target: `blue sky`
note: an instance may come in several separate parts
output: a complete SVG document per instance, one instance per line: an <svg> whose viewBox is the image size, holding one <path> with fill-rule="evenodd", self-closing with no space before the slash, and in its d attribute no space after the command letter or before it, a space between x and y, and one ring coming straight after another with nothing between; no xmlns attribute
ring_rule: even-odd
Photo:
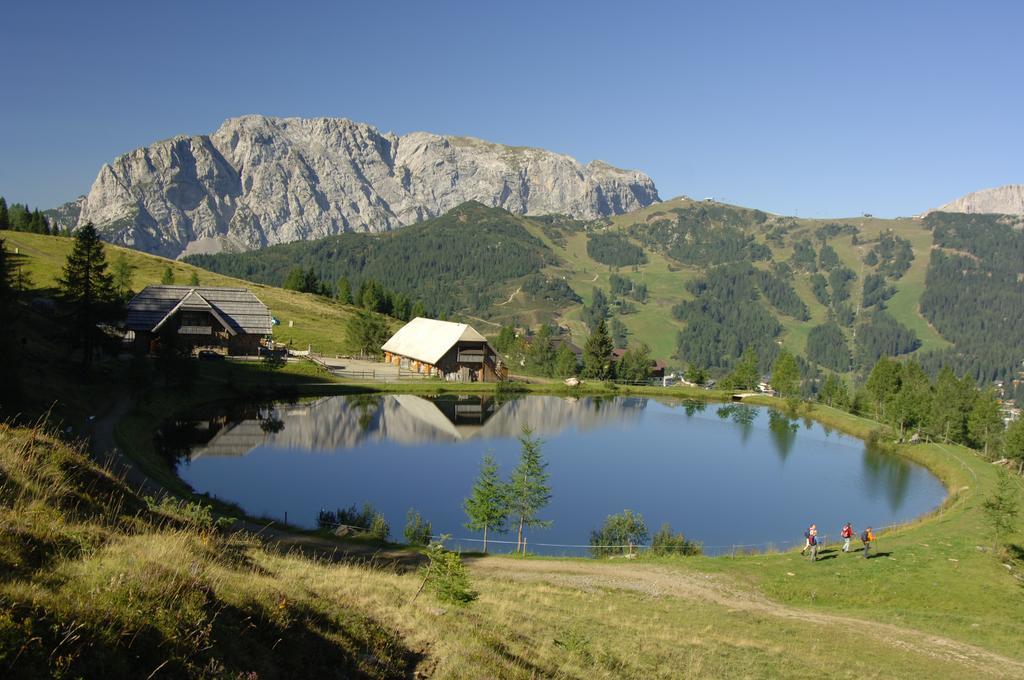
<svg viewBox="0 0 1024 680"><path fill-rule="evenodd" d="M224 118L249 113L347 117L400 133L418 130L475 136L510 144L536 146L645 171L653 177L663 198L679 195L710 196L775 212L813 216L904 215L918 212L975 189L1024 181L1022 128L1024 55L1019 47L1024 5L1010 2L678 2L674 3L298 2L38 2L6 5L0 50L0 196L46 208L86 192L101 165L124 151L173 135L212 133Z"/></svg>

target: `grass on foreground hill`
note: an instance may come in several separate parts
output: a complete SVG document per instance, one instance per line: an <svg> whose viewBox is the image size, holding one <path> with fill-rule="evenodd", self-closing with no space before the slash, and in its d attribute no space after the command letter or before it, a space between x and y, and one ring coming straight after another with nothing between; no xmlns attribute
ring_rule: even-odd
<svg viewBox="0 0 1024 680"><path fill-rule="evenodd" d="M902 620L891 626L872 625L873 618L901 619L917 595L895 591L887 602L870 595L873 613L860 620L829 615L835 597L827 584L841 573L849 590L868 582L875 591L892 563L886 558L787 565L816 597L798 607L771 601L745 582L762 571L769 583L788 555L636 563L578 560L521 560L507 557L469 558L477 600L464 608L443 604L427 594L413 600L421 579L416 574L373 565L332 563L293 552L285 555L249 536L217 528L198 507L176 503L148 504L78 451L42 432L0 425L0 669L6 677L358 677L558 677L562 678L681 677L875 676L962 677L968 673L1011 677L1024 668L1012 660L910 630ZM1020 616L1008 620L1003 609L989 606L994 595L1013 596L992 574L984 574L995 594L973 605L959 582L960 572L933 573L935 594L965 608L960 618L980 621L976 642L1021 659ZM885 537L881 548L900 558L908 547L892 548ZM916 529L920 541L931 524Z"/></svg>
<svg viewBox="0 0 1024 680"><path fill-rule="evenodd" d="M147 285L159 284L166 267L171 266L177 285L186 285L193 273L197 274L201 285L248 288L267 305L271 313L282 322L274 328L274 339L302 351L311 345L315 351L325 354L343 354L351 351L344 339L344 325L354 309L327 298L254 283L213 273L185 263L105 243L107 261L112 264L122 252L134 268L133 289L139 291ZM31 277L33 288L51 292L56 290L56 283L73 243L72 239L21 232L3 231L0 235L9 251L18 250Z"/></svg>

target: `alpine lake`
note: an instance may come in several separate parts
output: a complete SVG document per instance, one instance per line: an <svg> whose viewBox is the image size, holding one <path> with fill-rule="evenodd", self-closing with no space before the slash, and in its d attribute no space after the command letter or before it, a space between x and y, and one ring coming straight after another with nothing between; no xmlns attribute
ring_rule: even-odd
<svg viewBox="0 0 1024 680"><path fill-rule="evenodd" d="M946 497L945 487L929 470L898 455L876 450L860 440L765 407L640 397L595 397L523 396L504 401L488 396L371 395L317 397L294 402L234 403L208 406L165 423L157 434L158 445L176 467L178 475L197 492L235 503L252 516L285 519L293 525L314 528L320 511L372 504L390 523L392 540L400 541L410 507L432 524L434 534L450 534L449 547L479 551L482 534L465 529L463 501L470 493L484 455L492 455L506 480L518 462L522 429L526 425L543 440L542 451L550 472L551 501L538 517L552 521L549 528L527 530L529 551L549 555L586 555L589 536L608 516L629 509L642 515L652 535L665 522L713 555L739 550L782 549L803 543L802 530L816 522L821 535L836 539L844 522L852 522L856 530L905 522L935 509ZM508 553L515 549L515 533L489 535L489 550Z"/></svg>

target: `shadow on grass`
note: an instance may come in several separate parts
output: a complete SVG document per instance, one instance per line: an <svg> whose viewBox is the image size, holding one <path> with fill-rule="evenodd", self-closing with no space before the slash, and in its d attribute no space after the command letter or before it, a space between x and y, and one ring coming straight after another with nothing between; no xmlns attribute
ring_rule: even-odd
<svg viewBox="0 0 1024 680"><path fill-rule="evenodd" d="M167 622L137 622L114 611L95 616L79 615L73 639L65 636L60 613L29 604L16 603L10 610L21 624L18 634L26 639L17 657L18 665L14 677L49 677L53 670L51 650L60 649L62 671L73 677L154 677L159 670L164 677L298 677L375 678L410 677L425 655L407 646L399 635L377 620L355 608L344 608L340 614L309 602L294 602L281 595L265 600L252 599L238 603L223 602L207 591L194 598L195 609L176 615L172 623L187 631L194 626L189 635L168 635ZM105 629L112 619L133 629L132 635L110 636ZM5 640L16 644L23 641L15 637Z"/></svg>
<svg viewBox="0 0 1024 680"><path fill-rule="evenodd" d="M297 554L314 561L333 563L341 563L385 570L397 573L407 573L413 571L426 562L424 555L417 550L396 546L377 546L304 535L281 535L275 540L267 541L268 546L283 554Z"/></svg>

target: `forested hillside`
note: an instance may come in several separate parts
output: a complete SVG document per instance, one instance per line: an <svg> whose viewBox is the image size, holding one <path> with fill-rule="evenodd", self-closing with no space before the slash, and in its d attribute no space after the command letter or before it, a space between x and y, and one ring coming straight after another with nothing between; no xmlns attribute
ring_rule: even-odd
<svg viewBox="0 0 1024 680"><path fill-rule="evenodd" d="M535 328L542 324L556 324L580 347L602 318L619 346L648 344L653 355L681 368L692 364L717 375L731 370L746 348L756 347L764 370L781 347L809 362L805 369L864 375L881 356L917 356L933 375L946 364L979 380L1010 379L1024 357L1023 233L1007 217L933 213L924 219L885 220L863 217L834 220L798 219L730 205L682 198L660 203L630 214L587 223L558 216L524 217L470 203L434 220L381 236L351 234L246 253L191 257L190 261L206 268L267 283L282 283L295 268L310 269L322 283L321 292L334 293L342 276L353 293L369 280L422 305L426 313L465 317L489 324L483 330L494 333L501 324Z"/></svg>
<svg viewBox="0 0 1024 680"><path fill-rule="evenodd" d="M457 312L479 313L506 296L504 284L527 276L558 262L553 252L523 226L523 219L504 211L471 201L436 219L383 235L345 234L312 241L296 242L238 254L198 255L185 258L188 262L207 269L272 285L283 285L290 272L297 268L312 270L329 292L334 293L336 282L345 277L353 291L366 282L372 281L421 303L429 314L451 315Z"/></svg>
<svg viewBox="0 0 1024 680"><path fill-rule="evenodd" d="M982 381L1002 380L1010 382L1024 366L1024 224L1019 217L950 213L931 213L924 220L925 226L932 230L935 243L927 273L927 287L921 299L921 311L943 336L955 344L954 349L927 354L921 359L928 369L949 365Z"/></svg>

